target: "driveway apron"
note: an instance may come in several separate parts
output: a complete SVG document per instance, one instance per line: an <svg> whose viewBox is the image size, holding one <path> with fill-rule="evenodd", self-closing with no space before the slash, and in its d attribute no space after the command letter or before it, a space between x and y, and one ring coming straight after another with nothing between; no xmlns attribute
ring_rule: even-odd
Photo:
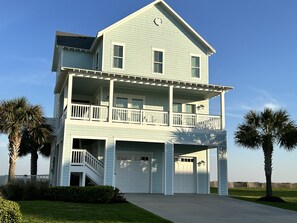
<svg viewBox="0 0 297 223"><path fill-rule="evenodd" d="M126 197L129 202L149 211L157 215L176 223L245 223L297 223L297 212L282 209L255 203L214 195L179 194L171 196L167 196L156 194L125 194Z"/></svg>

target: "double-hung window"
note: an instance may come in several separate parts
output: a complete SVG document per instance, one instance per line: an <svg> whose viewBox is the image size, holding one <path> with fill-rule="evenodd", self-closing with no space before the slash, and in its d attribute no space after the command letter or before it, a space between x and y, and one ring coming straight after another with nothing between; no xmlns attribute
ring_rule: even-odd
<svg viewBox="0 0 297 223"><path fill-rule="evenodd" d="M124 45L117 44L113 44L113 56L112 67L115 68L120 69L124 69Z"/></svg>
<svg viewBox="0 0 297 223"><path fill-rule="evenodd" d="M200 78L200 69L201 71L200 62L200 57L198 56L193 56L192 54L191 59L191 77L194 78Z"/></svg>
<svg viewBox="0 0 297 223"><path fill-rule="evenodd" d="M164 74L164 51L158 50L153 49L153 73L162 74Z"/></svg>

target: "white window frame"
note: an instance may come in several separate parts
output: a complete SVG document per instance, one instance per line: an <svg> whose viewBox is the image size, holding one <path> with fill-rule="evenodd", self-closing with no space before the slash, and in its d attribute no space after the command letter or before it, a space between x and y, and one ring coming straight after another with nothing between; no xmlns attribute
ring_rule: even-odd
<svg viewBox="0 0 297 223"><path fill-rule="evenodd" d="M125 70L125 44L123 43L116 42L112 42L111 53L111 68L115 70ZM122 68L114 67L114 46L122 46L123 48L123 59Z"/></svg>
<svg viewBox="0 0 297 223"><path fill-rule="evenodd" d="M192 105L196 106L195 107L195 113L192 114L197 114L197 102L187 101L189 100L176 99L178 100L174 100L173 103L180 104L182 105L182 113L187 113L186 110L186 106L187 104Z"/></svg>
<svg viewBox="0 0 297 223"><path fill-rule="evenodd" d="M165 73L165 51L164 49L156 48L152 48L152 74L159 75L164 75ZM162 73L160 73L154 72L154 62L155 64L154 57L154 52L157 51L158 51L163 53L163 57L162 68Z"/></svg>
<svg viewBox="0 0 297 223"><path fill-rule="evenodd" d="M114 108L115 106L116 98L118 97L123 98L127 98L128 100L128 109L131 109L132 107L132 99L136 99L143 100L143 108L142 108L144 111L145 107L145 96L142 96L130 94L125 94L117 93L115 94L114 95Z"/></svg>
<svg viewBox="0 0 297 223"><path fill-rule="evenodd" d="M200 54L196 54L192 53L190 55L190 75L191 79L198 80L200 80L202 75L202 65L201 67L202 61L201 63L202 56ZM192 57L199 57L199 64L200 62L199 67L199 77L193 77L192 74L192 67L193 69L192 62Z"/></svg>

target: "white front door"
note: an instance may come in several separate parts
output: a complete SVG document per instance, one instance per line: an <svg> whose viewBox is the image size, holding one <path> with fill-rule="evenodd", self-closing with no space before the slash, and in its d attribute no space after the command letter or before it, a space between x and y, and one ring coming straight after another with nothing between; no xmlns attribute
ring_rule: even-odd
<svg viewBox="0 0 297 223"><path fill-rule="evenodd" d="M196 169L194 166L194 158L192 157L187 157L180 156L176 157L175 158L175 167L174 188L174 192L177 193L196 193Z"/></svg>
<svg viewBox="0 0 297 223"><path fill-rule="evenodd" d="M147 154L137 154L117 153L116 168L116 187L120 189L121 192L128 193L150 193L150 156Z"/></svg>

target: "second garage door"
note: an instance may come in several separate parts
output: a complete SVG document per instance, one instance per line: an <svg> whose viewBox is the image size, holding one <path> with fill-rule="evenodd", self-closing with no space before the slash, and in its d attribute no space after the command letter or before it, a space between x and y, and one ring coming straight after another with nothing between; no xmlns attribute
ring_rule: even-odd
<svg viewBox="0 0 297 223"><path fill-rule="evenodd" d="M121 192L128 193L150 193L150 156L147 154L139 154L135 155L135 154L118 153L117 156L115 172L116 172L116 187L120 189Z"/></svg>
<svg viewBox="0 0 297 223"><path fill-rule="evenodd" d="M192 157L175 157L175 169L174 188L174 192L177 193L196 193L196 169L194 165L194 158Z"/></svg>

